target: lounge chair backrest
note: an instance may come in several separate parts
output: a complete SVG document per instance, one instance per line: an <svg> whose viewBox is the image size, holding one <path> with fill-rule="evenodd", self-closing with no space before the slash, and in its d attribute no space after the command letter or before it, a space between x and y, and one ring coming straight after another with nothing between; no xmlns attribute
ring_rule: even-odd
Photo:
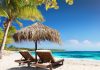
<svg viewBox="0 0 100 70"><path fill-rule="evenodd" d="M32 58L32 55L27 51L20 51L19 53L26 59L24 60L29 60L34 61L35 60L33 56Z"/></svg>
<svg viewBox="0 0 100 70"><path fill-rule="evenodd" d="M55 62L55 61L50 50L37 50L36 52L42 62Z"/></svg>

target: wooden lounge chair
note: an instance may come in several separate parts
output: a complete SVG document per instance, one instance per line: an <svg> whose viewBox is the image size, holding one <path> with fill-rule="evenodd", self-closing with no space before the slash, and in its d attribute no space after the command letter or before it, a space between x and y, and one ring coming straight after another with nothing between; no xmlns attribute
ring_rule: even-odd
<svg viewBox="0 0 100 70"><path fill-rule="evenodd" d="M27 51L19 51L19 52L22 56L23 57L19 60L15 60L15 62L19 63L19 65L27 63L29 67L31 63L31 62L35 62L35 58Z"/></svg>
<svg viewBox="0 0 100 70"><path fill-rule="evenodd" d="M37 50L36 52L42 62L43 63L39 63L35 64L35 66L43 68L50 68L50 70L52 70L52 66L58 65L59 64L63 64L64 59L60 59L56 58L53 57L51 51L49 50Z"/></svg>

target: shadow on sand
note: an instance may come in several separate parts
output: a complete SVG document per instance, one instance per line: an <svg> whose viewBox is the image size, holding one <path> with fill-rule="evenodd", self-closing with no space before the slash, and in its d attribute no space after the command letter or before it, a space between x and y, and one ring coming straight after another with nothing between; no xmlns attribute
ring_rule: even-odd
<svg viewBox="0 0 100 70"><path fill-rule="evenodd" d="M35 67L28 67L24 66L22 67L16 67L8 69L9 70L50 70L48 69L41 68ZM53 69L60 68L58 67L63 65L56 65L58 66L54 66Z"/></svg>
<svg viewBox="0 0 100 70"><path fill-rule="evenodd" d="M49 69L45 69L36 67L16 67L8 69L9 70L47 70Z"/></svg>

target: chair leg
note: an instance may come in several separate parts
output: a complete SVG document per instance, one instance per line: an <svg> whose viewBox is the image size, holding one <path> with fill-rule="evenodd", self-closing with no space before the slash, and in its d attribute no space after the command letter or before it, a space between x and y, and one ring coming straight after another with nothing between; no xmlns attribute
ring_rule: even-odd
<svg viewBox="0 0 100 70"><path fill-rule="evenodd" d="M52 70L52 65L51 64L49 68L51 69L49 70Z"/></svg>
<svg viewBox="0 0 100 70"><path fill-rule="evenodd" d="M19 67L21 64L22 63L19 63Z"/></svg>
<svg viewBox="0 0 100 70"><path fill-rule="evenodd" d="M63 62L62 60L62 64L63 66Z"/></svg>
<svg viewBox="0 0 100 70"><path fill-rule="evenodd" d="M28 67L30 67L30 62L27 63Z"/></svg>

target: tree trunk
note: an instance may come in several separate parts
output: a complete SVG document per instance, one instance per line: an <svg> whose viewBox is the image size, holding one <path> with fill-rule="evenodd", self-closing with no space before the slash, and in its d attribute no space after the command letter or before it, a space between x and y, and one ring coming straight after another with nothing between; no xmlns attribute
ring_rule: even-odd
<svg viewBox="0 0 100 70"><path fill-rule="evenodd" d="M2 57L2 53L4 49L6 42L7 36L9 29L10 26L12 22L12 19L8 19L6 23L7 25L4 31L4 34L2 42L0 49L0 60Z"/></svg>

